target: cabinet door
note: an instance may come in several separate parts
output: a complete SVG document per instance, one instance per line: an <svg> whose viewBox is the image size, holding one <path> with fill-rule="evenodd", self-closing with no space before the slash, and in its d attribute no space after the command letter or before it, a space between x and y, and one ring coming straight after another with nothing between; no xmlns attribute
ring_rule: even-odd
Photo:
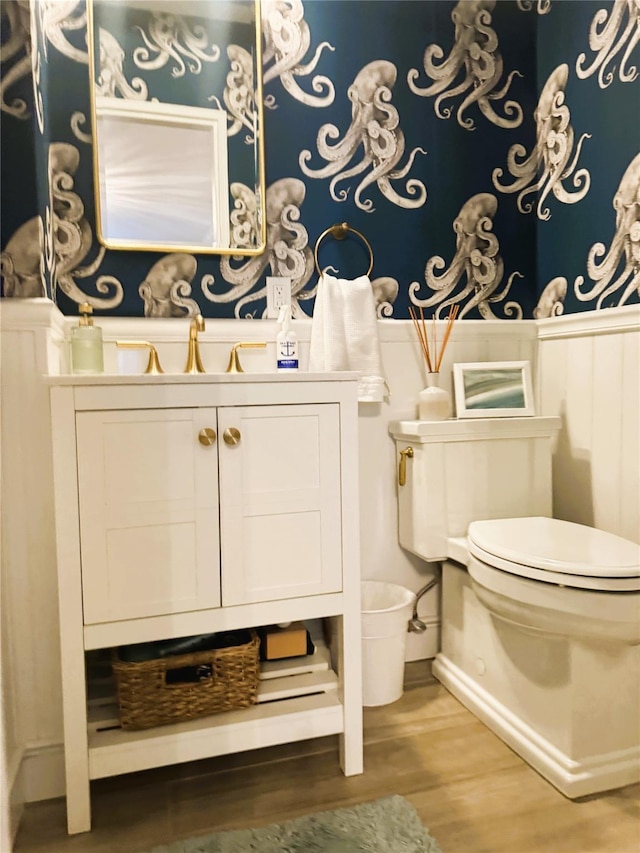
<svg viewBox="0 0 640 853"><path fill-rule="evenodd" d="M86 624L159 615L220 606L219 573L219 528L217 443L200 444L199 430L216 430L215 408L83 412L76 415L84 619Z"/></svg>
<svg viewBox="0 0 640 853"><path fill-rule="evenodd" d="M232 407L219 409L220 445L219 449L222 575L222 604L229 605L266 601L339 591L342 586L341 504L339 408L338 404ZM227 444L225 439L233 438L232 430L237 430L236 444Z"/></svg>

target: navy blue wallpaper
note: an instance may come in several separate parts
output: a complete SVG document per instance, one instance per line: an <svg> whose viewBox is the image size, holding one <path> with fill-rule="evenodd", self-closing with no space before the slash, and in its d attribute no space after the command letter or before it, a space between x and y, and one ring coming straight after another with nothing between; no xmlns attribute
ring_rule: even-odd
<svg viewBox="0 0 640 853"><path fill-rule="evenodd" d="M95 237L84 2L32 5L30 40L24 22L24 4L2 2L2 267L4 295L25 296L48 291L65 313L76 313L78 301L90 301L98 313L138 316L262 317L265 309L265 276L290 276L296 315L311 315L317 278L312 255L317 237L331 224L346 220L366 236L375 253L371 277L381 316L406 319L411 303L441 317L456 303L463 318L530 318L638 302L640 289L640 8L630 0L327 0L263 0L263 21L267 212L267 249L260 258L105 251ZM320 247L320 266L332 265L347 279L366 271L369 256L358 238L339 243L327 238ZM20 96L29 103L21 115L11 105Z"/></svg>
<svg viewBox="0 0 640 853"><path fill-rule="evenodd" d="M28 9L15 3L11 5L2 3L0 23L0 55L2 76L0 80L1 140L0 163L1 196L0 225L0 270L3 296L34 297L43 295L43 276L41 268L41 221L38 216L38 193L34 125L33 90L31 68Z"/></svg>
<svg viewBox="0 0 640 853"><path fill-rule="evenodd" d="M572 312L638 302L640 290L640 8L637 3L620 0L614 3L572 2L552 2L550 12L539 19L538 58L538 89L559 68L565 68L564 104L570 111L570 124L574 131L572 153L562 157L569 167L581 135L586 134L575 168L559 181L568 193L580 196L573 183L580 169L585 170L588 190L581 201L565 204L562 197L548 196L549 219L538 221L538 267L540 298L543 305L556 293L566 292L565 311Z"/></svg>

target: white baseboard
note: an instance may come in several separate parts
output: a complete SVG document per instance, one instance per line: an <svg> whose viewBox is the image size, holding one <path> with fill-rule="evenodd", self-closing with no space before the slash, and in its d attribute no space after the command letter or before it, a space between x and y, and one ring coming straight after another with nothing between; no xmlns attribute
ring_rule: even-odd
<svg viewBox="0 0 640 853"><path fill-rule="evenodd" d="M531 766L568 798L572 799L617 788L640 781L640 748L634 747L613 753L598 755L577 761L572 759L543 737L471 679L468 675L443 654L438 654L432 667L433 674L455 697Z"/></svg>
<svg viewBox="0 0 640 853"><path fill-rule="evenodd" d="M12 850L22 815L25 799L21 772L23 753L16 749L8 760L6 781L8 790L2 791L3 803L3 817L8 822L3 827L0 843L10 845L7 849Z"/></svg>
<svg viewBox="0 0 640 853"><path fill-rule="evenodd" d="M64 752L62 743L35 746L28 748L24 751L20 765L19 772L23 798L26 803L56 798L65 796Z"/></svg>

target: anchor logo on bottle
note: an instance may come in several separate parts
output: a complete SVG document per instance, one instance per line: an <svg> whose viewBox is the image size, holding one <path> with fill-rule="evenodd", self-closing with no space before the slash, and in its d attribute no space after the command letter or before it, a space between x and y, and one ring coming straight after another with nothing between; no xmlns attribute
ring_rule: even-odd
<svg viewBox="0 0 640 853"><path fill-rule="evenodd" d="M296 354L297 347L296 342L288 340L280 342L280 355L283 356L289 357Z"/></svg>

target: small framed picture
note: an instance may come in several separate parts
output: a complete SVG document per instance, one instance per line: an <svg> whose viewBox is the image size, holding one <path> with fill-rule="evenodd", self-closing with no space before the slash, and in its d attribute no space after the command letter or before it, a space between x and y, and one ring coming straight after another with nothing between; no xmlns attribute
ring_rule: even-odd
<svg viewBox="0 0 640 853"><path fill-rule="evenodd" d="M535 414L534 407L530 363L526 361L515 361L511 362L487 362L454 364L454 384L457 418L473 418L531 416Z"/></svg>

